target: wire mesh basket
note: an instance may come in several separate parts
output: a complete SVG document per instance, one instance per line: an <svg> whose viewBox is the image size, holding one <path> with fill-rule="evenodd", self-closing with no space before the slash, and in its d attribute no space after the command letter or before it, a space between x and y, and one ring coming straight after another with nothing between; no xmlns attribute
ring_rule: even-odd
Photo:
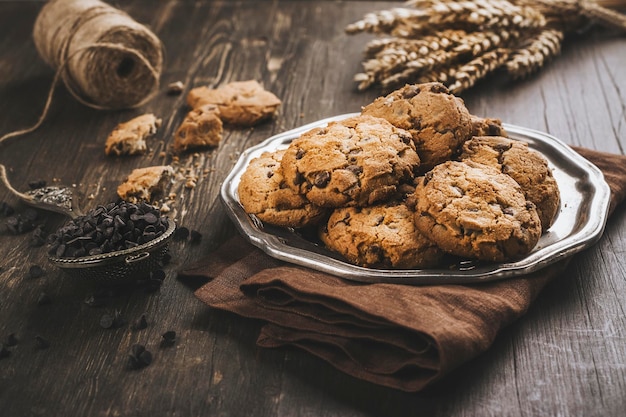
<svg viewBox="0 0 626 417"><path fill-rule="evenodd" d="M172 219L168 219L168 227L161 236L143 244L133 248L89 256L74 258L61 258L49 256L49 261L66 272L70 276L82 279L86 279L105 284L120 284L131 283L145 278L152 272L162 267L162 260L168 250L168 246L176 227L175 223Z"/></svg>

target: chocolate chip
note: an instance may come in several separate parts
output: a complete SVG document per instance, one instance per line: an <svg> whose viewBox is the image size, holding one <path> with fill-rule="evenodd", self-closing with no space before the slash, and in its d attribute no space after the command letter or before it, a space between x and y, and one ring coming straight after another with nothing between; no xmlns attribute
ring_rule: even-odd
<svg viewBox="0 0 626 417"><path fill-rule="evenodd" d="M174 239L177 240L186 240L189 235L189 229L183 226L178 226L174 232Z"/></svg>
<svg viewBox="0 0 626 417"><path fill-rule="evenodd" d="M502 130L501 126L498 125L493 123L488 123L488 125L487 132L489 136L498 136L502 135Z"/></svg>
<svg viewBox="0 0 626 417"><path fill-rule="evenodd" d="M515 213L515 211L510 207L506 207L508 208L503 209L503 213L507 215L514 215Z"/></svg>
<svg viewBox="0 0 626 417"><path fill-rule="evenodd" d="M444 85L440 83L434 83L431 87L431 92L436 93L449 93L449 92L448 88Z"/></svg>
<svg viewBox="0 0 626 417"><path fill-rule="evenodd" d="M134 322L132 327L134 331L135 330L142 330L146 328L147 328L148 324L147 322L146 315L144 314L142 314L140 318L136 321Z"/></svg>
<svg viewBox="0 0 626 417"><path fill-rule="evenodd" d="M303 175L298 171L295 176L293 183L293 184L297 186L304 183L305 181L305 179Z"/></svg>
<svg viewBox="0 0 626 417"><path fill-rule="evenodd" d="M37 300L37 305L39 305L39 306L51 304L52 300L51 298L47 293L43 292L39 295L39 296Z"/></svg>
<svg viewBox="0 0 626 417"><path fill-rule="evenodd" d="M346 171L347 170L351 172L355 175L358 176L363 172L363 168L361 166L355 165L350 165L346 167Z"/></svg>
<svg viewBox="0 0 626 417"><path fill-rule="evenodd" d="M295 157L297 161L298 160L302 159L306 152L303 149L299 148L296 152L296 153Z"/></svg>
<svg viewBox="0 0 626 417"><path fill-rule="evenodd" d="M131 352L128 359L128 368L135 370L143 368L151 364L153 359L152 355L150 351L146 350L145 346L138 344L134 344L131 348Z"/></svg>
<svg viewBox="0 0 626 417"><path fill-rule="evenodd" d="M176 341L176 332L172 330L169 330L162 334L162 337L161 346L165 347L170 346L172 346Z"/></svg>
<svg viewBox="0 0 626 417"><path fill-rule="evenodd" d="M40 266L36 265L32 265L29 269L28 273L28 277L33 279L38 278L44 275L44 271Z"/></svg>
<svg viewBox="0 0 626 417"><path fill-rule="evenodd" d="M101 327L106 329L113 328L118 328L123 326L126 322L124 318L122 317L120 312L117 309L113 314L108 313L104 314L100 317L99 323Z"/></svg>
<svg viewBox="0 0 626 417"><path fill-rule="evenodd" d="M423 185L427 185L428 182L432 179L433 175L434 174L430 171L423 176Z"/></svg>
<svg viewBox="0 0 626 417"><path fill-rule="evenodd" d="M38 334L35 338L36 346L40 349L46 349L50 347L50 344L48 340L43 337L39 335Z"/></svg>
<svg viewBox="0 0 626 417"><path fill-rule="evenodd" d="M407 99L413 98L414 97L420 93L420 89L419 87L415 85L410 85L412 86L407 86L402 92L402 98Z"/></svg>
<svg viewBox="0 0 626 417"><path fill-rule="evenodd" d="M412 139L412 136L407 134L399 134L399 137L402 142L402 143L407 144L411 143Z"/></svg>
<svg viewBox="0 0 626 417"><path fill-rule="evenodd" d="M6 349L6 347L2 344L0 344L0 359L2 359L10 356L11 352L10 350Z"/></svg>
<svg viewBox="0 0 626 417"><path fill-rule="evenodd" d="M190 242L193 243L198 243L200 242L202 238L202 234L199 232L195 230L192 230L190 233Z"/></svg>
<svg viewBox="0 0 626 417"><path fill-rule="evenodd" d="M153 359L151 352L147 350L144 350L138 357L138 362L144 366L147 366L151 364Z"/></svg>
<svg viewBox="0 0 626 417"><path fill-rule="evenodd" d="M12 333L8 335L4 344L4 345L9 347L16 346L19 342L19 341L15 333Z"/></svg>
<svg viewBox="0 0 626 417"><path fill-rule="evenodd" d="M331 176L331 174L327 171L321 171L316 175L313 183L316 187L321 188L323 188L327 186L330 180Z"/></svg>
<svg viewBox="0 0 626 417"><path fill-rule="evenodd" d="M113 327L114 321L114 317L109 314L105 314L100 317L99 324L102 328L108 329Z"/></svg>

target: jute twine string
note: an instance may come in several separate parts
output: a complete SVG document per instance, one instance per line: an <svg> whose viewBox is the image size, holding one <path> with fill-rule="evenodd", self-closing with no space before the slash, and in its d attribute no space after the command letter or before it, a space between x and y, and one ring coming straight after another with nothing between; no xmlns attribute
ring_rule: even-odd
<svg viewBox="0 0 626 417"><path fill-rule="evenodd" d="M136 22L125 13L98 0L51 0L42 9L36 20L33 32L33 40L43 60L56 70L42 113L33 126L0 136L0 143L10 138L29 133L37 129L44 121L49 111L56 86L61 79L71 95L83 104L96 109L111 110L139 107L147 102L158 90L163 61L162 44L158 37L144 26Z"/></svg>

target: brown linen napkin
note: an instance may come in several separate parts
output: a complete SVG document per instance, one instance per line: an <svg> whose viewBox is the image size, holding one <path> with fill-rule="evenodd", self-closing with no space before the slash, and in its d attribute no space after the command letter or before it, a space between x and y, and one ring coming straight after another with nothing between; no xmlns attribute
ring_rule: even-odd
<svg viewBox="0 0 626 417"><path fill-rule="evenodd" d="M243 316L267 321L258 337L257 344L263 347L296 346L324 359L343 372L370 382L406 391L418 391L447 374L454 368L487 350L501 329L523 315L542 288L565 268L567 260L523 277L481 284L413 286L390 284L366 284L351 282L323 273L292 265L273 259L237 236L206 258L180 273L181 277L200 277L213 279L195 292L196 296L211 307L230 311ZM611 189L611 213L626 196L626 156L603 153L576 147L579 153L594 163L603 171Z"/></svg>

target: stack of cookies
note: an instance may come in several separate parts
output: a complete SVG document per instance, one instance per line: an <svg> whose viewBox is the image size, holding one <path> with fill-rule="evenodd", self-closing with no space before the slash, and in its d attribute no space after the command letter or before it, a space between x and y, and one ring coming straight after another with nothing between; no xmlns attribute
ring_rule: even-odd
<svg viewBox="0 0 626 417"><path fill-rule="evenodd" d="M440 82L405 86L365 106L360 115L310 130L291 142L288 148L266 153L252 160L241 177L238 192L240 202L246 212L269 224L293 228L315 228L322 243L354 264L374 268L436 268L450 256L493 262L512 261L525 256L535 247L542 233L552 225L559 208L559 189L545 158L525 143L508 137L499 120L482 118L471 115L460 98L453 95Z"/></svg>

